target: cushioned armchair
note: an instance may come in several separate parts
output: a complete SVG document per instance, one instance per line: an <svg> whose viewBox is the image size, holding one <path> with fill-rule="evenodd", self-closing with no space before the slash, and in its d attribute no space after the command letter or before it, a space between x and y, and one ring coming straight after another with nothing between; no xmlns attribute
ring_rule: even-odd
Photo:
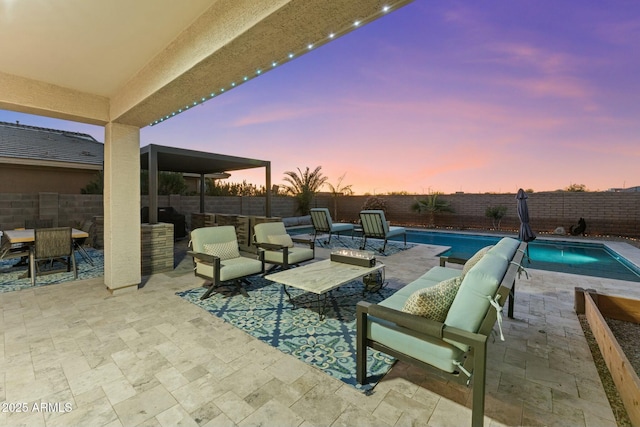
<svg viewBox="0 0 640 427"><path fill-rule="evenodd" d="M218 227L203 227L191 231L191 244L192 250L187 253L193 257L195 266L194 271L196 276L208 280L211 285L204 284L209 289L202 295L201 300L206 299L217 289L229 283L234 285L241 294L248 298L246 290L242 287L241 282L247 283L246 278L253 275L264 273L264 258L259 253L259 259L255 259L241 256L239 252L235 226L220 226Z"/></svg>
<svg viewBox="0 0 640 427"><path fill-rule="evenodd" d="M406 245L406 230L404 227L390 226L385 217L384 211L380 210L364 210L360 212L361 225L363 230L363 239L361 249L365 249L367 238L376 238L384 240L383 246L380 252L384 252L388 239L397 236L403 236L405 247Z"/></svg>
<svg viewBox="0 0 640 427"><path fill-rule="evenodd" d="M286 231L283 222L269 222L254 225L254 242L260 252L264 253L264 262L272 264L271 270L279 267L283 269L287 269L291 266L305 261L312 260L315 256L315 248L313 240L295 238L291 238ZM309 247L294 246L294 243L303 243Z"/></svg>
<svg viewBox="0 0 640 427"><path fill-rule="evenodd" d="M328 208L312 208L310 212L313 226L315 231L314 236L314 242L317 237L318 233L325 233L329 234L328 242L330 242L332 233L338 235L342 232L351 232L353 237L354 225L349 223L333 223L333 222Z"/></svg>

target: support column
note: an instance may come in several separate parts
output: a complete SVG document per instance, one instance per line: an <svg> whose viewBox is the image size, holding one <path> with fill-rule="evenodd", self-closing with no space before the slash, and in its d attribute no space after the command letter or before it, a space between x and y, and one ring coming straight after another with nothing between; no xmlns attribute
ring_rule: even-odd
<svg viewBox="0 0 640 427"><path fill-rule="evenodd" d="M105 128L105 138L104 157L105 161L104 176L104 253L105 259L104 272L105 284L112 293L119 292L127 289L136 290L141 281L141 249L140 192L140 131L137 127L113 123L108 123Z"/></svg>

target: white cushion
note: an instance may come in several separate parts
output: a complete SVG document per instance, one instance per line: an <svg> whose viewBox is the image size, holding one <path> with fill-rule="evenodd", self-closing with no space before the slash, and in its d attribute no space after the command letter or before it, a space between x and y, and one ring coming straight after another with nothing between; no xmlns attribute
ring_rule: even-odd
<svg viewBox="0 0 640 427"><path fill-rule="evenodd" d="M269 235L268 238L269 243L270 243L292 248L294 245L291 237L287 234L283 234L281 235Z"/></svg>
<svg viewBox="0 0 640 427"><path fill-rule="evenodd" d="M402 311L412 314L428 318L438 322L444 322L450 307L454 299L462 281L461 277L454 277L441 282L436 285L421 289L413 293L405 302Z"/></svg>
<svg viewBox="0 0 640 427"><path fill-rule="evenodd" d="M236 240L223 243L207 243L203 244L204 253L210 255L218 257L222 260L226 260L236 258L240 256L237 241Z"/></svg>

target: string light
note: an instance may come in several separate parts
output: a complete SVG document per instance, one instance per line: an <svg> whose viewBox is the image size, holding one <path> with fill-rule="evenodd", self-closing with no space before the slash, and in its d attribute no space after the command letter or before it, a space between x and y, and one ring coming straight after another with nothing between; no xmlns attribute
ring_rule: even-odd
<svg viewBox="0 0 640 427"><path fill-rule="evenodd" d="M305 49L294 50L285 55L284 59L274 59L271 63L271 68L275 68L281 63L291 60L307 51L313 50L316 46L324 44L340 35L343 35L360 26L364 23L369 22L381 15L387 13L395 6L385 5L378 12L368 17L361 19L357 19L337 31L329 33L326 38L318 40L314 43L308 43ZM180 108L166 116L159 118L148 125L152 126L183 112L191 107L203 103L207 101L207 97L203 97L198 101L193 101L192 105L186 104L184 108ZM233 88L250 79L249 75L245 75L240 83L230 82L228 87ZM264 68L257 68L255 72L256 77L262 74ZM217 95L215 91L210 93L209 99L213 98ZM407 2L406 0L398 0L395 4L403 4ZM224 87L219 90L220 95L226 91Z"/></svg>

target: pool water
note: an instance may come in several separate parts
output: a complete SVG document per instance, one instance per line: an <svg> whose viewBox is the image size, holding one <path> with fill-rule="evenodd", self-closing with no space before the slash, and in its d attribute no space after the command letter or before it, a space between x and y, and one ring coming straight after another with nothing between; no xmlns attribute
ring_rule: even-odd
<svg viewBox="0 0 640 427"><path fill-rule="evenodd" d="M536 239L528 245L530 263L525 264L526 268L530 268L551 271L590 276L640 282L640 269L602 244ZM465 259L470 257L478 250L485 246L494 244L501 239L497 236L475 235L469 234L434 232L415 230L407 230L407 241L411 242L447 246L452 248L440 254Z"/></svg>
<svg viewBox="0 0 640 427"><path fill-rule="evenodd" d="M640 268L601 244L537 239L529 243L529 255L531 262L526 262L524 266L528 268L581 275L640 282ZM447 246L452 248L439 255L468 259L477 251L483 247L497 243L502 237L461 233L438 232L407 229L407 242ZM313 228L296 230L298 232L313 233ZM391 240L403 241L401 237Z"/></svg>

